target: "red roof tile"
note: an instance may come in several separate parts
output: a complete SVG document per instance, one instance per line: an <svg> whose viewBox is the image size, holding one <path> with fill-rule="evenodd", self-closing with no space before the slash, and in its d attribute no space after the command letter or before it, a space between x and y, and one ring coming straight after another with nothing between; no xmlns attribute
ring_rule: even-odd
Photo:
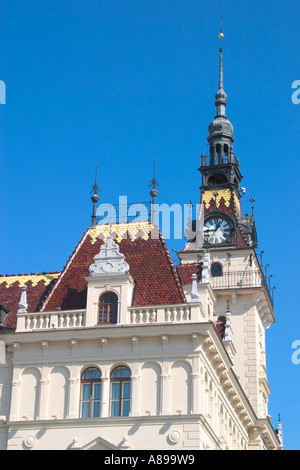
<svg viewBox="0 0 300 470"><path fill-rule="evenodd" d="M173 261L161 233L157 239L144 239L140 238L133 240L127 238L118 242L120 249L130 267L130 273L135 281L135 288L133 306L140 306L184 303L186 302ZM86 308L87 286L85 278L89 273L89 267L93 262L93 258L100 252L100 247L103 242L99 237L95 238L90 228L84 235L73 253L55 285L43 305L42 310L47 311L53 311L60 307L62 310L81 309Z"/></svg>
<svg viewBox="0 0 300 470"><path fill-rule="evenodd" d="M16 325L16 315L21 295L21 287L26 284L27 290L28 312L34 312L39 311L43 301L49 293L57 278L60 273L49 273L43 274L37 273L35 274L13 275L0 277L0 304L7 308L10 312L4 323L3 328L6 329L15 329Z"/></svg>
<svg viewBox="0 0 300 470"><path fill-rule="evenodd" d="M196 274L197 276L197 280L199 283L201 279L202 267L202 263L193 263L191 264L181 264L176 267L179 277L181 284L184 285L192 284L192 274Z"/></svg>

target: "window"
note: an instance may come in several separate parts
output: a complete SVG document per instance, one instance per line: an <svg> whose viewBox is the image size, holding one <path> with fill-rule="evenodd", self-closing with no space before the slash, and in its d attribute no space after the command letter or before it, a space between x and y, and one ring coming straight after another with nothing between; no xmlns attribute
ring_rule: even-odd
<svg viewBox="0 0 300 470"><path fill-rule="evenodd" d="M223 275L223 271L222 266L220 263L213 263L211 266L211 273L212 277L221 277Z"/></svg>
<svg viewBox="0 0 300 470"><path fill-rule="evenodd" d="M215 174L209 177L207 182L208 186L213 186L221 184L225 184L228 183L228 180L226 176L222 174L218 173L215 173Z"/></svg>
<svg viewBox="0 0 300 470"><path fill-rule="evenodd" d="M103 323L117 323L118 305L118 298L116 294L111 292L107 292L101 296L99 300L98 311L98 323L102 324Z"/></svg>
<svg viewBox="0 0 300 470"><path fill-rule="evenodd" d="M81 394L80 417L83 418L89 418L100 417L101 390L101 373L99 369L95 368L89 368L82 374L81 383Z"/></svg>
<svg viewBox="0 0 300 470"><path fill-rule="evenodd" d="M111 375L111 386L110 409L110 414L112 417L121 416L129 416L130 408L131 386L131 381L130 379L131 375L130 370L126 367L122 366L115 368Z"/></svg>

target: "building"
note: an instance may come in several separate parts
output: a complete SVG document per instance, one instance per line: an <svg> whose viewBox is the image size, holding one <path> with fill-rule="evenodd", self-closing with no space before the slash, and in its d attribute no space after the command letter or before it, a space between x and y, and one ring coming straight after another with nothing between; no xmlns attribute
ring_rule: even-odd
<svg viewBox="0 0 300 470"><path fill-rule="evenodd" d="M199 233L196 220L190 225L194 230L178 255L180 262L175 265L153 215L152 220L138 223L106 225L96 223L97 185L92 199L94 207L91 225L86 231L61 272L0 277L0 449L19 450L27 449L42 450L137 450L144 449L167 450L282 450L281 422L278 432L273 429L268 412L269 387L266 368L265 332L275 320L272 297L256 253L257 241L254 215L242 215L241 202L242 195L240 166L233 149L233 126L226 116L226 94L223 88L222 46L220 52L219 87L216 96L216 115L209 127L209 155L202 155L200 171L202 176L201 200L204 211L204 229ZM154 202L157 195L155 183L151 192Z"/></svg>

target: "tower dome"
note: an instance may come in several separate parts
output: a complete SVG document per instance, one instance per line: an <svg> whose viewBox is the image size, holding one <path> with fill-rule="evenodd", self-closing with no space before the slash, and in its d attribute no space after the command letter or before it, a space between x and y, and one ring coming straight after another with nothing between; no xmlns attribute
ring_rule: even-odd
<svg viewBox="0 0 300 470"><path fill-rule="evenodd" d="M233 142L234 141L233 132L233 127L231 123L227 118L227 117L220 116L216 116L215 118L209 126L208 130L210 135L209 138L222 135L225 137L231 138Z"/></svg>

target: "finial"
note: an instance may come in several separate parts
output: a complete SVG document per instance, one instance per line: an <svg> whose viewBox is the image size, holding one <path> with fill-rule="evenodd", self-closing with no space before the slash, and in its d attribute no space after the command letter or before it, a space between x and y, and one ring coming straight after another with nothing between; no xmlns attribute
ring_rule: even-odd
<svg viewBox="0 0 300 470"><path fill-rule="evenodd" d="M94 227L96 223L96 204L98 203L99 199L98 193L100 190L100 188L97 183L97 166L96 164L95 178L95 182L92 188L93 195L92 195L91 199L93 203L93 207L92 222L91 226Z"/></svg>
<svg viewBox="0 0 300 470"><path fill-rule="evenodd" d="M153 170L153 177L151 181L149 186L153 185L152 186L152 188L150 192L150 195L152 198L153 205L155 202L155 198L157 197L158 193L157 189L155 188L158 186L158 182L155 176L155 161L154 159Z"/></svg>
<svg viewBox="0 0 300 470"><path fill-rule="evenodd" d="M216 210L218 209L217 204L217 198L219 194L216 190L213 192L214 200L214 209Z"/></svg>
<svg viewBox="0 0 300 470"><path fill-rule="evenodd" d="M191 302L199 302L199 296L197 284L197 276L194 272L194 274L192 274L192 289L190 294L191 296Z"/></svg>
<svg viewBox="0 0 300 470"><path fill-rule="evenodd" d="M254 215L254 204L256 201L252 195L251 199L249 199L249 203L250 201L252 205L251 207L252 211L252 218Z"/></svg>
<svg viewBox="0 0 300 470"><path fill-rule="evenodd" d="M278 426L277 433L280 444L278 447L279 450L283 450L283 434L282 423L281 418L279 413L278 420Z"/></svg>
<svg viewBox="0 0 300 470"><path fill-rule="evenodd" d="M231 325L232 327L231 317L230 302L231 301L227 300L227 308L225 313L226 323L225 321L224 337L224 341L231 341L232 339L232 330Z"/></svg>
<svg viewBox="0 0 300 470"><path fill-rule="evenodd" d="M153 185L152 186L152 188L150 192L150 196L152 197L151 218L151 222L154 224L156 224L156 220L155 213L156 213L155 208L155 200L158 194L158 192L156 188L158 186L158 182L155 176L155 161L154 159L153 172L153 177L151 181L149 186Z"/></svg>
<svg viewBox="0 0 300 470"><path fill-rule="evenodd" d="M222 48L222 40L224 37L223 30L223 26L221 22L221 30L219 34L220 42L220 48Z"/></svg>
<svg viewBox="0 0 300 470"><path fill-rule="evenodd" d="M28 304L27 303L27 286L25 285L23 285L21 289L21 296L20 301L18 305L18 309L17 313L19 314L23 313L27 313Z"/></svg>

